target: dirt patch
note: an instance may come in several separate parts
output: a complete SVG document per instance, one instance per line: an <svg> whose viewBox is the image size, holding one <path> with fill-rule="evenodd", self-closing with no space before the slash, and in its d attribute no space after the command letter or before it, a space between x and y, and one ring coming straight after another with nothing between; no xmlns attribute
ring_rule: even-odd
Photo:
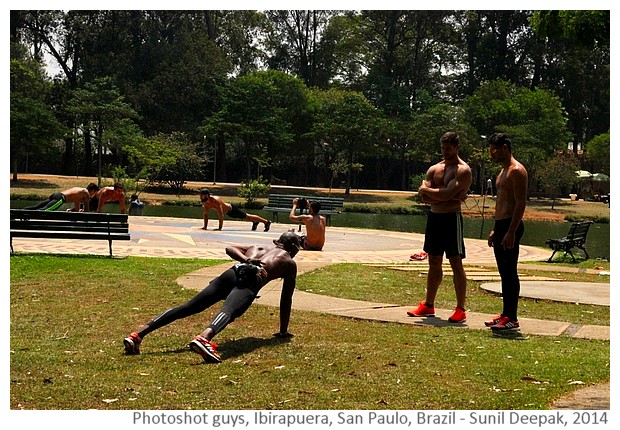
<svg viewBox="0 0 620 430"><path fill-rule="evenodd" d="M553 409L586 410L610 410L610 383L604 383L591 386L580 389L563 398L557 400L549 407Z"/></svg>
<svg viewBox="0 0 620 430"><path fill-rule="evenodd" d="M564 221L564 213L553 213L532 209L526 208L523 219L526 221L557 221L561 222ZM468 209L462 211L464 217L476 218L480 218L480 212L477 210L466 210ZM493 213L492 211L485 214L485 218L493 219Z"/></svg>

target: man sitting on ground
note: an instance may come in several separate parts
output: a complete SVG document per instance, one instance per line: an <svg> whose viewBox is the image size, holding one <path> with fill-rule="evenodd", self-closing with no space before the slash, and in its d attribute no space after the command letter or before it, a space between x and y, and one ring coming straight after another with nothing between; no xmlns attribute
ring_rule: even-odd
<svg viewBox="0 0 620 430"><path fill-rule="evenodd" d="M294 215L299 203L299 198L295 198L293 201L293 205L289 217L293 222L303 223L306 228L306 235L302 237L302 248L305 250L321 251L325 242L326 222L326 218L319 214L321 207L321 203L316 201L309 202L309 214Z"/></svg>

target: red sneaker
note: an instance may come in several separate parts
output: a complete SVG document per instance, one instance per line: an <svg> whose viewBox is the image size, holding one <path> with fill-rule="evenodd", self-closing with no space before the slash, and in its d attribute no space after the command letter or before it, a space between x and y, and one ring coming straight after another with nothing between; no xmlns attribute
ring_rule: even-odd
<svg viewBox="0 0 620 430"><path fill-rule="evenodd" d="M407 315L414 317L431 317L435 316L435 311L434 306L428 306L425 302L421 302L416 309L413 309L407 312Z"/></svg>
<svg viewBox="0 0 620 430"><path fill-rule="evenodd" d="M490 321L486 321L484 324L488 327L498 324L502 319L502 314L498 315L491 320Z"/></svg>
<svg viewBox="0 0 620 430"><path fill-rule="evenodd" d="M453 314L448 318L448 321L452 323L460 323L465 321L466 319L466 314L465 310L459 307L456 307Z"/></svg>
<svg viewBox="0 0 620 430"><path fill-rule="evenodd" d="M219 363L222 361L221 356L217 353L216 349L217 345L209 341L203 337L198 335L189 343L189 347L195 352L199 354L203 357L204 361L208 363Z"/></svg>
<svg viewBox="0 0 620 430"><path fill-rule="evenodd" d="M510 318L506 317L502 317L501 321L498 323L494 325L490 326L490 328L494 331L500 331L515 330L519 329L520 325L518 321L516 320L511 320Z"/></svg>
<svg viewBox="0 0 620 430"><path fill-rule="evenodd" d="M125 354L130 355L135 355L140 354L140 347L142 340L136 332L132 332L129 336L124 339L123 342L125 350Z"/></svg>

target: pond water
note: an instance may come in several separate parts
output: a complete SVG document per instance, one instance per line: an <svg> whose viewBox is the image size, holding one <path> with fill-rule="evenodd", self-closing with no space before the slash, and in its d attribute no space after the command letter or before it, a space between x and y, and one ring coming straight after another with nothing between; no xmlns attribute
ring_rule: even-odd
<svg viewBox="0 0 620 430"><path fill-rule="evenodd" d="M345 212L331 217L333 226L424 233L426 221L426 215L405 215L354 213ZM567 222L527 221L525 225L525 232L522 240L522 244L542 247L546 247L545 240L552 238L559 238L565 236L571 224ZM610 260L610 224L594 223L589 230L586 247L591 258L600 258ZM202 208L197 206L154 206L146 205L144 209L144 216L159 216L202 219ZM486 239L493 223L490 213L483 221L481 217L475 218L464 218L464 233L467 238ZM11 208L20 208L37 203L31 201L11 201ZM249 210L249 212L271 220L273 214L260 210ZM290 223L286 214L281 212L278 220L283 223ZM109 205L109 211L118 212L118 205ZM581 250L576 250L577 256L581 255ZM216 216L213 212L211 217Z"/></svg>

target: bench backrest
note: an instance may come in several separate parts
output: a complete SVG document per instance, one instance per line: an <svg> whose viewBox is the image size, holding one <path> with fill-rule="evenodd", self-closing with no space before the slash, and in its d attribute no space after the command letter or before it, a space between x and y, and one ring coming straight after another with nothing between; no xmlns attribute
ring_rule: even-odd
<svg viewBox="0 0 620 430"><path fill-rule="evenodd" d="M344 199L342 198L315 196L290 195L284 194L274 194L269 195L268 207L292 207L292 202L294 198L299 198L303 197L309 200L310 202L317 201L321 203L321 210L330 211L336 211L341 210L344 204Z"/></svg>
<svg viewBox="0 0 620 430"><path fill-rule="evenodd" d="M593 222L589 221L587 222L577 222L572 224L570 229L566 237L568 240L575 241L585 241L588 232L590 227Z"/></svg>

